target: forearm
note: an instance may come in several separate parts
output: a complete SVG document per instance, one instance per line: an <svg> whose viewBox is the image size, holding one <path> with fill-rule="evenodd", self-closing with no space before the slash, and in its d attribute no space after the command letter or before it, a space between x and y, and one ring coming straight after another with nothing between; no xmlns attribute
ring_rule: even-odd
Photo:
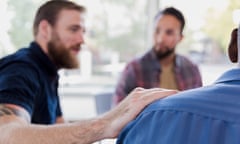
<svg viewBox="0 0 240 144"><path fill-rule="evenodd" d="M94 142L99 140L105 138L104 128L105 126L105 122L101 119L97 119L89 120L75 123L67 124L62 124L50 126L34 125L22 125L14 123L7 125L6 125L1 128L0 129L1 133L0 138L0 144L33 144L74 144L86 144ZM3 132L6 134L2 135L2 133Z"/></svg>
<svg viewBox="0 0 240 144"><path fill-rule="evenodd" d="M95 119L88 120L74 123L54 125L52 126L47 126L30 124L28 120L30 118L25 118L24 113L28 113L25 110L15 105L0 105L0 144L87 144L92 143L105 138L113 138L117 136L122 129L127 123L135 118L141 111L145 106L157 99L165 97L168 95L176 93L176 91L168 90L164 91L159 89L153 89L145 90L141 88L137 88L132 92L115 108L99 117Z"/></svg>

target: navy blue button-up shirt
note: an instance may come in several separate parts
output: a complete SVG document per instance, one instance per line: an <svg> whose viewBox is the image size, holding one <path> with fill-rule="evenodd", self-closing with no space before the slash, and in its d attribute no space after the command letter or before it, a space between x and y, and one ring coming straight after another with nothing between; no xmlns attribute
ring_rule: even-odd
<svg viewBox="0 0 240 144"><path fill-rule="evenodd" d="M150 105L133 121L125 127L119 136L117 143L120 144L240 144L240 92L240 68L234 69L227 72L212 85L183 92L180 93L155 102Z"/></svg>
<svg viewBox="0 0 240 144"><path fill-rule="evenodd" d="M7 56L0 60L0 103L14 104L22 107L28 111L31 117L31 122L41 124L52 124L56 122L57 117L62 115L61 109L60 107L58 94L57 90L58 86L58 75L56 67L42 50L36 42L32 42L28 48L24 48L11 55Z"/></svg>

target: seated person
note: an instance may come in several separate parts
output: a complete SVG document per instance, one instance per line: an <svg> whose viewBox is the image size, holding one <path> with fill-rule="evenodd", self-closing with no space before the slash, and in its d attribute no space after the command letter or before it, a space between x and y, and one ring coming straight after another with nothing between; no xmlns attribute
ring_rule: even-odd
<svg viewBox="0 0 240 144"><path fill-rule="evenodd" d="M120 144L240 144L240 90L240 67L230 70L225 73L212 85L185 91L186 92L181 92L171 97L157 101L148 106L137 118L126 126L119 135L117 143ZM235 29L232 32L231 40L228 49L229 56L231 61L240 63L238 56L238 52L240 49L240 43L237 44L237 39L240 40L239 30Z"/></svg>
<svg viewBox="0 0 240 144"><path fill-rule="evenodd" d="M182 12L177 9L173 7L168 7L158 12L154 20L154 32L153 36L154 42L153 46L143 55L132 60L127 64L117 84L113 100L113 106L117 105L121 101L136 87L151 88L159 87L164 88L181 90L179 91L200 87L202 86L202 82L201 75L199 71L198 66L185 56L181 55L176 52L177 47L183 38L183 32L185 24L185 20Z"/></svg>

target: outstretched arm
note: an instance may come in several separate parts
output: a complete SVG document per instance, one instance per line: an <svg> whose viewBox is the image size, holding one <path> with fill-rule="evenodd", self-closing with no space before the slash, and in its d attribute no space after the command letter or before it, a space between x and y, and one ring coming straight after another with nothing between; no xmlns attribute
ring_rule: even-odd
<svg viewBox="0 0 240 144"><path fill-rule="evenodd" d="M127 98L123 100L120 104L110 111L101 116L94 119L87 120L74 123L54 125L52 126L37 125L31 124L29 122L30 117L27 111L20 107L15 105L8 104L4 104L0 105L0 144L43 144L41 143L48 144L74 144L72 143L81 144L86 144L90 143L106 138L113 138L117 136L121 130L128 122L132 120L140 113L142 109L150 103L157 99L176 93L176 91L171 90L151 89L145 90L147 89L137 88L132 92L131 92Z"/></svg>

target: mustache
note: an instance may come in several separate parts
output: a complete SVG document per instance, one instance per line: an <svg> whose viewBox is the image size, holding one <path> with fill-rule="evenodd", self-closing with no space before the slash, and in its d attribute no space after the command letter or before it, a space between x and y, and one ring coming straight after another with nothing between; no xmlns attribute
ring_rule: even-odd
<svg viewBox="0 0 240 144"><path fill-rule="evenodd" d="M80 51L81 49L81 44L77 44L72 46L69 48L77 51Z"/></svg>

